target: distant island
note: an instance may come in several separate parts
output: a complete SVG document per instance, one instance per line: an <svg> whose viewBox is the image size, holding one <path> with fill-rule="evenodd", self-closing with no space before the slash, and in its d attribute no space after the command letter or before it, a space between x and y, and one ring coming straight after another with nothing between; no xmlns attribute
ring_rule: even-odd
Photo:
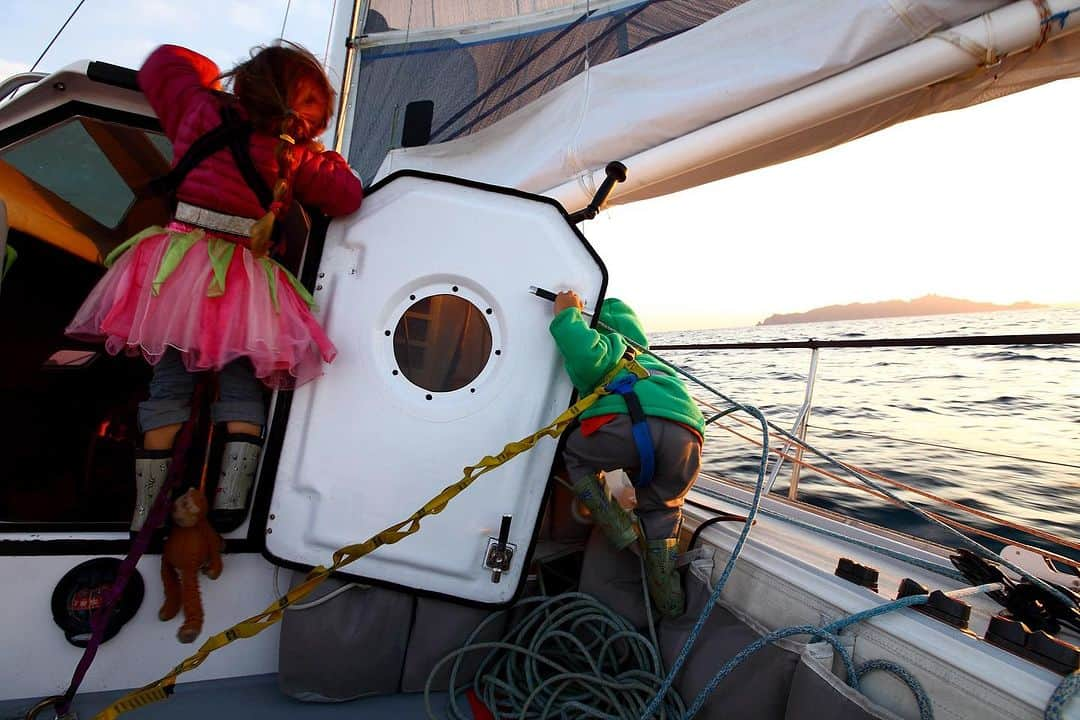
<svg viewBox="0 0 1080 720"><path fill-rule="evenodd" d="M1047 306L1024 302L1015 303L1011 305L999 305L933 295L927 295L910 301L892 300L870 303L856 303L844 305L832 305L814 309L804 313L774 314L759 323L759 325L777 325L813 322L946 314L1039 309Z"/></svg>

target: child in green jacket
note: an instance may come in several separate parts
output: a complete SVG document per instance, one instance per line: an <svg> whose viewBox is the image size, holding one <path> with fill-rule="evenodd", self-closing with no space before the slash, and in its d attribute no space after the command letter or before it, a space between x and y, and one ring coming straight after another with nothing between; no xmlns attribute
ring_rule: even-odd
<svg viewBox="0 0 1080 720"><path fill-rule="evenodd" d="M646 354L638 355L637 362L650 372L647 378L637 380L632 387L643 414L639 437L646 425L654 459L652 477L648 479L648 461L635 438L630 409L633 399L617 393L604 396L580 416L580 425L570 433L565 444L564 459L573 489L611 542L619 549L628 547L638 539L633 517L602 486L604 472L623 468L635 486L636 512L647 550L645 557L650 594L661 613L672 618L683 613L684 598L676 566L682 502L698 476L705 419L682 383L670 369ZM648 342L638 318L626 304L614 297L604 300L598 320L616 332L592 329L581 315L582 301L572 290L557 295L550 329L574 386L583 394L591 393L627 352L626 338L647 349ZM616 377L609 387L634 376L625 370Z"/></svg>

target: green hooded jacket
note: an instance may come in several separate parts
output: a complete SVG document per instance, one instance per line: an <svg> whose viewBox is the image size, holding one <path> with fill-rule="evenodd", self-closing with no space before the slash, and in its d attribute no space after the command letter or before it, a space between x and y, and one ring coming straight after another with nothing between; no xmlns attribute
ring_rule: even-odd
<svg viewBox="0 0 1080 720"><path fill-rule="evenodd" d="M592 392L605 374L612 369L623 355L627 346L623 336L643 347L648 348L648 341L639 320L631 308L618 299L608 298L603 301L599 320L619 332L598 331L589 327L577 308L565 308L550 323L549 329L563 358L570 379L581 395ZM636 382L634 389L646 414L684 424L704 435L704 417L682 382L674 372L649 355L639 353L637 361L651 373L649 378ZM628 414L626 403L622 396L612 395L602 398L582 414L582 418L611 414Z"/></svg>

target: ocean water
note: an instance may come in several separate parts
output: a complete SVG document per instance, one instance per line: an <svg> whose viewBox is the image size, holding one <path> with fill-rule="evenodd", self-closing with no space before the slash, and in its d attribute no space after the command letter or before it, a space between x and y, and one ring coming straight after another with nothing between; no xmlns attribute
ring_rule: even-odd
<svg viewBox="0 0 1080 720"><path fill-rule="evenodd" d="M1080 535L1080 344L1045 346L994 346L821 349L807 441L844 461L955 502L1074 540ZM701 342L749 342L1059 333L1080 333L1080 308L813 323L718 330L653 333L650 338L653 345ZM770 421L790 430L804 397L811 350L660 351L660 355L700 377L740 403L757 406ZM799 482L800 500L952 546L956 540L911 512L804 469ZM736 422L740 412L709 427L704 453L704 469L751 485L755 480L761 449L724 428L760 440L760 430ZM900 490L904 499L991 532L1053 549L1079 560L1080 555L988 520L971 516ZM791 474L785 465L773 490L786 495ZM723 401L690 383L693 395L723 407ZM808 455L807 460L828 468L824 461ZM1001 543L982 538L986 544L999 550Z"/></svg>

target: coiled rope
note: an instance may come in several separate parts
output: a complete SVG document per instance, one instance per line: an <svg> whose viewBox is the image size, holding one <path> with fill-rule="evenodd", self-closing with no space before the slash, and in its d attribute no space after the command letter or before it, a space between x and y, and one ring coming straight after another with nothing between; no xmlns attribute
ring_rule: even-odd
<svg viewBox="0 0 1080 720"><path fill-rule="evenodd" d="M472 720L473 714L458 707L458 678L465 655L480 650L489 651L476 671L472 687L478 698L497 716L543 720L570 717L591 717L615 720L637 720L660 690L665 676L651 613L648 620L648 638L639 632L626 620L586 593L572 592L550 597L544 595L520 600L511 610L492 614L472 632L463 647L448 654L433 667L425 686L425 706L429 718L437 718L431 703L431 684L443 665L452 661L449 682L450 702L449 715L452 720ZM532 605L536 605L497 642L475 642L489 624ZM685 705L677 692L670 688L663 692L659 716L667 720L679 720L685 716ZM643 601L649 603L643 563L640 557Z"/></svg>

